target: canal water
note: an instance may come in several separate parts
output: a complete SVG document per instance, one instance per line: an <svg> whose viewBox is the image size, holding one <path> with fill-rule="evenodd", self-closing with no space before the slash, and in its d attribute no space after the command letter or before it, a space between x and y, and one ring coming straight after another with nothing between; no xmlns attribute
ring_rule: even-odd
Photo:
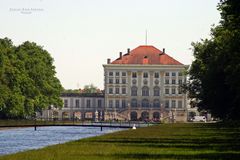
<svg viewBox="0 0 240 160"><path fill-rule="evenodd" d="M102 130L101 132L99 127L38 127L36 132L35 130L34 132L34 128L21 128L6 130L0 130L0 156L2 155L14 153L18 152L32 149L36 149L51 145L58 144L70 141L104 134L120 130L122 130L123 129L111 128L103 128L103 132Z"/></svg>

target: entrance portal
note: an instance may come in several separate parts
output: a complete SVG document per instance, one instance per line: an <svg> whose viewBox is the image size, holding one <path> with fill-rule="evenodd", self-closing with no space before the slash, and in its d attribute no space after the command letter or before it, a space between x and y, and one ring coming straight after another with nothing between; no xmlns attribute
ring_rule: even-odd
<svg viewBox="0 0 240 160"><path fill-rule="evenodd" d="M149 120L149 113L145 111L143 112L142 112L141 116L142 120L147 121L145 120Z"/></svg>
<svg viewBox="0 0 240 160"><path fill-rule="evenodd" d="M137 112L133 111L132 113L131 111L130 118L131 116L131 121L137 121Z"/></svg>
<svg viewBox="0 0 240 160"><path fill-rule="evenodd" d="M160 113L158 112L154 112L153 115L153 120L155 121L159 121L160 117Z"/></svg>

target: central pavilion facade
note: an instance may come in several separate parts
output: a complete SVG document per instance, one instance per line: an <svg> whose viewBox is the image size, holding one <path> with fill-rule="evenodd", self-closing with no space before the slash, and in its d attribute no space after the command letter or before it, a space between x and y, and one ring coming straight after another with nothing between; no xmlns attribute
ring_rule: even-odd
<svg viewBox="0 0 240 160"><path fill-rule="evenodd" d="M112 62L109 58L106 64L103 65L104 69L104 76L105 98L104 97L105 109L104 118L107 119L143 120L158 120L187 121L187 95L182 92L181 85L186 81L186 77L183 73L189 67L181 63L165 53L165 49L161 50L149 45L142 45L132 50L128 49L126 54L120 53L118 58Z"/></svg>

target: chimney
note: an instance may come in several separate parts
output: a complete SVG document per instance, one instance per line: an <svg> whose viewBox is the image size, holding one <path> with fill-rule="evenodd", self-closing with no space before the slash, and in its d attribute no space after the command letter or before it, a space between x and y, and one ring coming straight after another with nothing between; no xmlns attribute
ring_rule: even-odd
<svg viewBox="0 0 240 160"><path fill-rule="evenodd" d="M109 57L107 60L107 64L110 64L111 63L111 59Z"/></svg>
<svg viewBox="0 0 240 160"><path fill-rule="evenodd" d="M163 48L163 54L165 54L165 48Z"/></svg>
<svg viewBox="0 0 240 160"><path fill-rule="evenodd" d="M122 56L122 52L119 52L119 57L121 60Z"/></svg>
<svg viewBox="0 0 240 160"><path fill-rule="evenodd" d="M131 53L130 52L130 48L127 49L127 54Z"/></svg>

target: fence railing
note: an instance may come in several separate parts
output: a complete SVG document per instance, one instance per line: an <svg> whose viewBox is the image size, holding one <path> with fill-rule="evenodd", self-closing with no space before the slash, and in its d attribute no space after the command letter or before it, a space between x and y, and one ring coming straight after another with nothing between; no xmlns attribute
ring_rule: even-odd
<svg viewBox="0 0 240 160"><path fill-rule="evenodd" d="M134 126L134 125L137 127L147 127L147 126L159 124L159 123L150 122L138 121L116 121L112 120L106 121L90 121L84 120L86 121L76 119L68 120L59 120L52 118L54 119L32 119L28 120L24 119L10 120L0 120L0 127L18 127L37 126L83 126L104 127L113 127L130 128Z"/></svg>

